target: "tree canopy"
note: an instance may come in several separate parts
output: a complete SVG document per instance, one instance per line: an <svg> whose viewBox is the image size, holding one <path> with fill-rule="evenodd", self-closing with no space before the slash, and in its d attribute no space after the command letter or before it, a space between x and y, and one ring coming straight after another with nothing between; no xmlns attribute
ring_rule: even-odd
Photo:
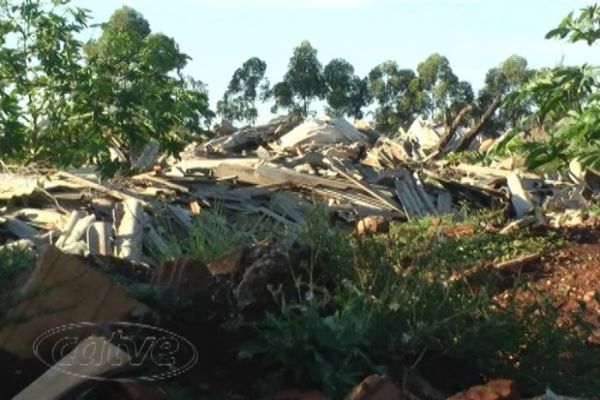
<svg viewBox="0 0 600 400"><path fill-rule="evenodd" d="M253 125L258 117L258 111L256 107L256 101L259 95L268 91L268 82L265 78L265 74L267 69L267 65L264 61L257 57L252 57L245 62L242 66L235 71L233 76L223 97L219 102L217 106L218 113L231 122L240 121L246 121Z"/></svg>
<svg viewBox="0 0 600 400"><path fill-rule="evenodd" d="M337 58L333 60L324 67L324 79L326 86L326 98L328 105L327 113L335 117L348 116L356 118L363 118L363 108L367 106L370 102L370 98L367 80L354 74L354 68L347 60Z"/></svg>
<svg viewBox="0 0 600 400"><path fill-rule="evenodd" d="M149 23L135 10L125 7L116 11L102 27L101 36L85 45L77 39L87 26L88 15L85 10L69 6L69 1L27 0L23 1L6 1L0 4L0 71L4 79L0 82L1 112L0 154L6 158L15 158L60 165L81 165L93 161L103 167L113 165L109 148L117 146L132 155L150 141L157 142L161 150L176 155L183 147L187 137L201 133L204 120L211 117L207 94L202 84L180 74L190 58L181 52L173 39L161 34L152 33Z"/></svg>
<svg viewBox="0 0 600 400"><path fill-rule="evenodd" d="M282 81L276 84L271 92L271 96L275 99L275 105L274 110L281 108L287 109L293 111L298 111L304 116L309 116L310 104L314 99L324 99L326 95L326 88L322 65L317 57L318 51L307 41L303 41L299 46L295 48L289 62L288 69Z"/></svg>
<svg viewBox="0 0 600 400"><path fill-rule="evenodd" d="M0 3L0 112L0 154L2 158L35 161L46 159L61 163L69 161L69 154L55 152L62 144L68 149L72 147L68 126L77 116L73 109L78 97L82 95L81 84L87 75L86 68L82 66L81 43L76 36L86 28L88 16L85 10L65 6L55 7L51 1L17 0Z"/></svg>
<svg viewBox="0 0 600 400"><path fill-rule="evenodd" d="M102 33L99 38L88 43L85 48L86 57L92 78L89 89L95 94L81 105L94 113L93 123L86 128L104 139L109 135L122 146L133 151L138 151L150 140L156 141L164 151L175 155L184 147L186 138L200 134L203 120L212 117L209 107L207 93L200 83L184 76L181 72L190 58L180 51L176 42L171 38L159 33L152 33L148 22L136 11L126 6L115 12L102 27ZM105 146L110 143L105 139Z"/></svg>
<svg viewBox="0 0 600 400"><path fill-rule="evenodd" d="M378 104L378 107L375 112L375 120L376 128L383 132L390 133L397 131L399 127L407 127L414 119L418 115L424 111L425 103L425 99L417 75L411 69L400 69L397 63L393 61L386 61L373 69L369 74L369 86L371 94Z"/></svg>

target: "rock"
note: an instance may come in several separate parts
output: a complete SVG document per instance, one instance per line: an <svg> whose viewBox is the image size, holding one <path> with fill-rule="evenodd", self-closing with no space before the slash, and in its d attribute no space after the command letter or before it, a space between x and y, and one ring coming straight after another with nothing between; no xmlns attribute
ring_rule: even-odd
<svg viewBox="0 0 600 400"><path fill-rule="evenodd" d="M356 229L356 233L360 235L368 234L383 233L389 233L389 222L385 220L385 218L381 216L373 216L371 217L367 217L361 220L357 224Z"/></svg>
<svg viewBox="0 0 600 400"><path fill-rule="evenodd" d="M588 291L590 292L586 292L583 296L583 301L586 303L590 303L596 296L596 292L594 291Z"/></svg>
<svg viewBox="0 0 600 400"><path fill-rule="evenodd" d="M252 305L263 304L272 299L272 294L269 288L276 287L284 282L289 276L289 260L286 253L274 247L264 246L257 246L250 251L244 261L245 268L241 280L234 289L233 293L237 300L238 307L242 310Z"/></svg>
<svg viewBox="0 0 600 400"><path fill-rule="evenodd" d="M407 398L388 376L378 375L371 375L352 390L350 394L346 398L346 400L405 400Z"/></svg>
<svg viewBox="0 0 600 400"><path fill-rule="evenodd" d="M244 247L242 248L237 248L215 259L208 264L208 268L212 274L216 276L234 274L242 271L242 263L243 259L249 250Z"/></svg>
<svg viewBox="0 0 600 400"><path fill-rule="evenodd" d="M213 276L208 268L203 262L195 260L189 257L183 257L179 259L162 263L156 269L152 280L154 284L167 288L177 294L181 298L192 298L197 294L206 291L213 281Z"/></svg>

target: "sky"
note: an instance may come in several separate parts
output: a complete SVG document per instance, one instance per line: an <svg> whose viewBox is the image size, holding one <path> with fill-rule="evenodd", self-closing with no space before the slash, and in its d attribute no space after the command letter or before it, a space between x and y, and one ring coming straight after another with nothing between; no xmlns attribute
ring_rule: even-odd
<svg viewBox="0 0 600 400"><path fill-rule="evenodd" d="M600 64L600 52L583 44L572 44L543 39L547 31L555 27L571 11L593 3L593 0L168 0L74 0L73 4L90 10L94 23L106 21L115 9L127 5L142 13L149 22L153 31L161 32L175 39L183 52L192 58L185 72L207 84L213 109L224 92L233 73L248 58L258 56L267 62L267 78L273 83L280 81L284 74L294 47L308 39L316 50L323 66L333 58L344 58L354 65L357 75L365 76L373 67L387 60L394 60L403 68L414 68L435 51L445 55L458 78L470 82L476 90L481 87L487 71L513 54L523 55L534 68L559 64ZM261 121L269 120L269 105L261 105L259 109ZM86 33L90 38L100 33L99 28Z"/></svg>

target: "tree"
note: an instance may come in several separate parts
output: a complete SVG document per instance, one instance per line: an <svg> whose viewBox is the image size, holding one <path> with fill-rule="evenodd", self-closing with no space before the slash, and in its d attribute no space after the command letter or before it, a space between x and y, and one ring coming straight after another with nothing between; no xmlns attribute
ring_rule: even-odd
<svg viewBox="0 0 600 400"><path fill-rule="evenodd" d="M455 116L465 107L472 104L475 98L474 93L472 87L470 83L466 81L459 81L452 89L450 96L451 101L449 107L450 115Z"/></svg>
<svg viewBox="0 0 600 400"><path fill-rule="evenodd" d="M369 105L373 101L369 90L368 79L367 77L361 78L355 75L352 79L349 94L349 103L346 112L347 115L356 118L364 118L364 113L363 109Z"/></svg>
<svg viewBox="0 0 600 400"><path fill-rule="evenodd" d="M422 87L425 91L426 95L429 116L435 120L450 119L449 113L452 109L456 109L455 104L454 94L460 93L459 81L457 77L453 72L447 58L437 53L433 53L423 62L418 65L417 70ZM464 90L464 84L462 89Z"/></svg>
<svg viewBox="0 0 600 400"><path fill-rule="evenodd" d="M418 115L423 111L425 104L425 99L422 92L419 81L415 73L411 70L399 68L396 62L392 61L386 61L373 69L369 74L369 89L371 94L378 104L378 107L375 113L376 128L383 132L391 133L397 131L400 126L407 127L414 119Z"/></svg>
<svg viewBox="0 0 600 400"><path fill-rule="evenodd" d="M583 41L590 45L594 44L600 37L600 6L596 4L584 7L576 18L573 12L569 13L561 22L558 27L547 33L546 39L555 38L566 39L572 43Z"/></svg>
<svg viewBox="0 0 600 400"><path fill-rule="evenodd" d="M265 78L267 66L265 62L257 57L253 57L248 60L239 68L235 72L222 99L217 106L217 111L226 119L232 122L237 121L247 121L251 124L255 123L258 113L255 104L260 91L264 92L268 90L268 82Z"/></svg>
<svg viewBox="0 0 600 400"><path fill-rule="evenodd" d="M537 120L547 128L550 134L549 140L542 143L525 143L528 166L533 169L541 166L558 168L565 167L574 159L580 160L583 164L596 169L600 168L600 93L600 74L597 67L584 65L569 67L560 66L539 72L525 84L516 97L520 102L534 102ZM571 42L585 41L590 46L600 38L600 8L596 5L586 7L576 16L572 13L565 17L558 27L547 34L546 38L556 38L567 39Z"/></svg>
<svg viewBox="0 0 600 400"><path fill-rule="evenodd" d="M92 113L91 121L86 127L89 133L97 138L101 157L106 163L111 161L107 159L109 146L114 143L134 154L150 141L157 142L161 150L176 155L182 150L188 138L202 133L202 123L214 116L209 109L207 92L201 83L185 77L181 72L190 58L181 52L173 39L162 34L152 33L149 24L139 12L124 6L115 12L107 23L103 24L101 37L86 44L85 51L90 71L89 91L92 95L82 101L80 111Z"/></svg>
<svg viewBox="0 0 600 400"><path fill-rule="evenodd" d="M335 59L325 66L323 75L327 90L326 98L328 105L327 113L333 116L340 117L345 115L352 116L356 118L362 118L363 114L362 110L370 101L368 93L368 85L366 80L359 77L354 74L354 68L350 63L343 59Z"/></svg>
<svg viewBox="0 0 600 400"><path fill-rule="evenodd" d="M323 99L326 93L326 89L323 74L323 68L317 57L318 51L312 47L309 41L303 41L299 46L295 48L283 81L274 86L273 90L270 92L276 103L272 111L276 111L278 107L286 109L299 111L304 117L308 116L310 103L315 99Z"/></svg>
<svg viewBox="0 0 600 400"><path fill-rule="evenodd" d="M51 161L64 163L66 154L71 147L69 137L63 134L63 129L69 118L74 117L71 110L78 83L85 77L84 68L81 64L81 44L76 37L85 28L88 15L83 9L68 7L68 1L59 2L38 0L6 1L0 3L0 84L0 157L21 161ZM65 152L55 151L64 146Z"/></svg>
<svg viewBox="0 0 600 400"><path fill-rule="evenodd" d="M505 98L518 91L532 76L532 71L528 69L528 64L526 59L520 56L514 55L502 62L498 67L490 69L486 75L484 87L479 91L477 102L477 107L480 111L486 109L494 100L498 96ZM517 126L520 119L524 116L528 114L531 107L531 103L509 101L504 103L503 107L499 109L488 125L489 129L494 132L503 131Z"/></svg>

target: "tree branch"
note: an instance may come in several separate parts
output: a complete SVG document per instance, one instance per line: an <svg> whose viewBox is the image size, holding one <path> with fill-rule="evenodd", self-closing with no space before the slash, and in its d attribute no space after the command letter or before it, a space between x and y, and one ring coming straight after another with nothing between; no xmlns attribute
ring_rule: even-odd
<svg viewBox="0 0 600 400"><path fill-rule="evenodd" d="M464 151L468 149L471 144L483 128L488 121L494 114L499 107L501 106L503 101L502 96L497 95L493 101L485 112L474 127L466 134L461 142L457 147L456 151Z"/></svg>
<svg viewBox="0 0 600 400"><path fill-rule="evenodd" d="M436 147L435 154L441 154L451 140L459 126L465 118L473 109L473 105L467 105L458 114L453 121L450 126L446 121L446 127L444 135L441 138Z"/></svg>

